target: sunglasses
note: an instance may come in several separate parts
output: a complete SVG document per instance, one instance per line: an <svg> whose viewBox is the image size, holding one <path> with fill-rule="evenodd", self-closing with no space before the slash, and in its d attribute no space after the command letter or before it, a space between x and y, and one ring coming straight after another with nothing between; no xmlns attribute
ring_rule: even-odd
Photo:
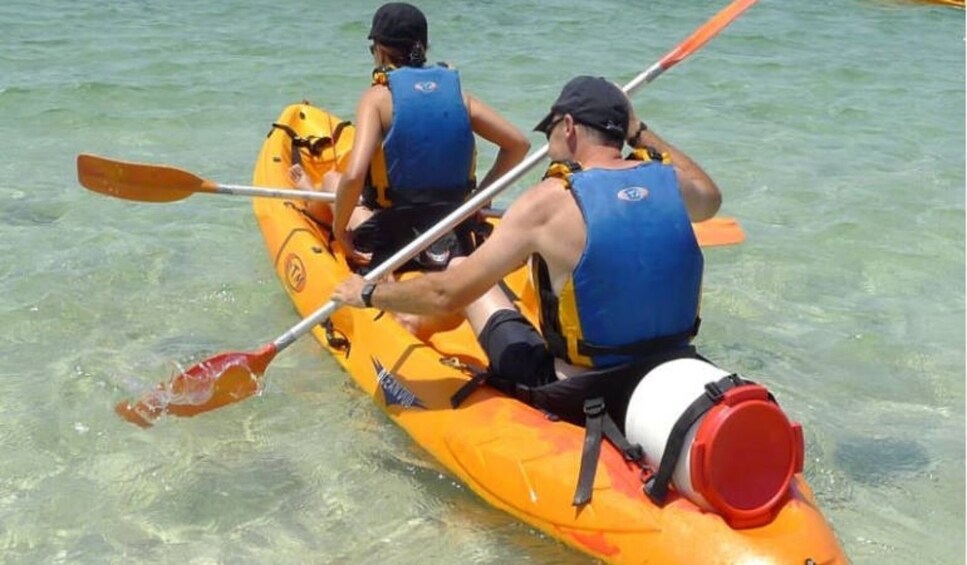
<svg viewBox="0 0 967 565"><path fill-rule="evenodd" d="M550 122L545 130L545 135L548 142L552 133L555 128L560 122L564 120L565 116L562 115L554 119Z"/></svg>
<svg viewBox="0 0 967 565"><path fill-rule="evenodd" d="M369 51L371 55L374 55L376 51L376 46L375 44L371 44L369 47Z"/></svg>

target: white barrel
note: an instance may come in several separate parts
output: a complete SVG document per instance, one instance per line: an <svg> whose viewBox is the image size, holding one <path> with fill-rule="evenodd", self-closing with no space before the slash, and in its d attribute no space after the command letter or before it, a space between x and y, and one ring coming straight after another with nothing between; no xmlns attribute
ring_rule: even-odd
<svg viewBox="0 0 967 565"><path fill-rule="evenodd" d="M683 358L664 363L651 370L637 385L630 399L625 420L625 435L633 443L637 443L643 448L647 464L657 471L672 429L680 417L695 400L705 392L705 384L715 382L731 373L699 359ZM706 415L702 415L688 431L671 481L678 492L706 510L714 510L703 496L693 489L690 475L691 463L691 448L696 432Z"/></svg>

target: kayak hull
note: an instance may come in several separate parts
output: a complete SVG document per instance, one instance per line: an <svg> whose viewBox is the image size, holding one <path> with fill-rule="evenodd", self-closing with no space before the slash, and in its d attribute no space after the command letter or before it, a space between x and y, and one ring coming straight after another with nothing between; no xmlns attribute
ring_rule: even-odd
<svg viewBox="0 0 967 565"><path fill-rule="evenodd" d="M643 493L640 473L607 442L602 446L591 503L576 509L571 503L578 473L584 437L583 428L547 418L542 412L484 386L476 391L458 408L451 408L450 397L471 377L470 367L486 367L485 357L466 322L452 330L436 334L426 343L413 337L389 316L375 310L343 308L332 315L329 329L317 325L312 334L386 414L446 469L488 503L587 554L613 563L846 563L846 559L833 532L820 511L804 478L797 474L790 487L790 499L767 526L734 530L721 518L672 493L664 507L655 506ZM350 275L344 256L326 228L309 219L299 203L263 198L254 200L254 210L270 256L284 288L300 315L305 317L327 301L334 286ZM272 187L292 186L286 172L296 152L317 183L324 171L342 167L351 145L351 128L345 128L329 156L292 145L292 136L276 127L265 141L256 164L253 185ZM304 103L285 108L278 120L300 136L326 137L339 121L324 111ZM535 295L524 268L505 279L525 317L536 320Z"/></svg>

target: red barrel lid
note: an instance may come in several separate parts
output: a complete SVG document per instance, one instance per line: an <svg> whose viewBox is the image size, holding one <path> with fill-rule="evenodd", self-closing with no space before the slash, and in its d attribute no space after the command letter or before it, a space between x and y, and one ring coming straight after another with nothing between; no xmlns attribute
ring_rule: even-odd
<svg viewBox="0 0 967 565"><path fill-rule="evenodd" d="M770 522L789 496L789 488L793 475L803 469L803 439L800 424L791 423L778 405L769 399L768 391L762 386L749 384L731 389L724 394L722 401L711 408L697 429L690 453L692 486L732 527L739 528L759 526Z"/></svg>

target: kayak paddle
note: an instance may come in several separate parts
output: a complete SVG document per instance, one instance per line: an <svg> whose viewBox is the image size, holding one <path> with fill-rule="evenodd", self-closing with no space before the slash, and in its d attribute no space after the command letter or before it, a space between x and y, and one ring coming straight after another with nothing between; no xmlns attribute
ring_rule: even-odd
<svg viewBox="0 0 967 565"><path fill-rule="evenodd" d="M334 202L334 193L223 184L200 177L190 172L170 166L145 164L116 160L89 154L80 154L77 158L78 179L81 185L93 191L113 197L135 201L160 203L178 201L197 193L210 193L326 202Z"/></svg>
<svg viewBox="0 0 967 565"><path fill-rule="evenodd" d="M89 154L81 154L76 158L79 183L92 191L102 194L133 201L158 203L171 202L187 198L195 193L210 193L245 196L328 202L334 202L334 193L223 184L202 178L190 172L170 166L123 161ZM704 247L739 244L744 240L744 233L735 218L716 217L693 225L700 244ZM485 217L500 217L504 211L497 209L484 209L481 214Z"/></svg>
<svg viewBox="0 0 967 565"><path fill-rule="evenodd" d="M708 247L734 245L742 243L745 239L745 235L743 230L736 219L732 217L713 217L707 220L692 224L698 242L701 247Z"/></svg>
<svg viewBox="0 0 967 565"><path fill-rule="evenodd" d="M120 402L116 407L117 413L127 420L143 427L149 427L161 415L191 416L242 400L258 392L260 378L276 355L331 316L342 304L331 300L271 342L254 351L222 353L202 361L136 400ZM495 182L481 190L432 228L418 237L365 276L366 281L373 282L396 270L444 234L475 213L538 164L548 154L547 144L530 155ZM755 0L735 0L714 16L657 63L640 74L622 89L629 95L699 49L757 1ZM189 174L179 186L182 192L192 192L194 175Z"/></svg>

